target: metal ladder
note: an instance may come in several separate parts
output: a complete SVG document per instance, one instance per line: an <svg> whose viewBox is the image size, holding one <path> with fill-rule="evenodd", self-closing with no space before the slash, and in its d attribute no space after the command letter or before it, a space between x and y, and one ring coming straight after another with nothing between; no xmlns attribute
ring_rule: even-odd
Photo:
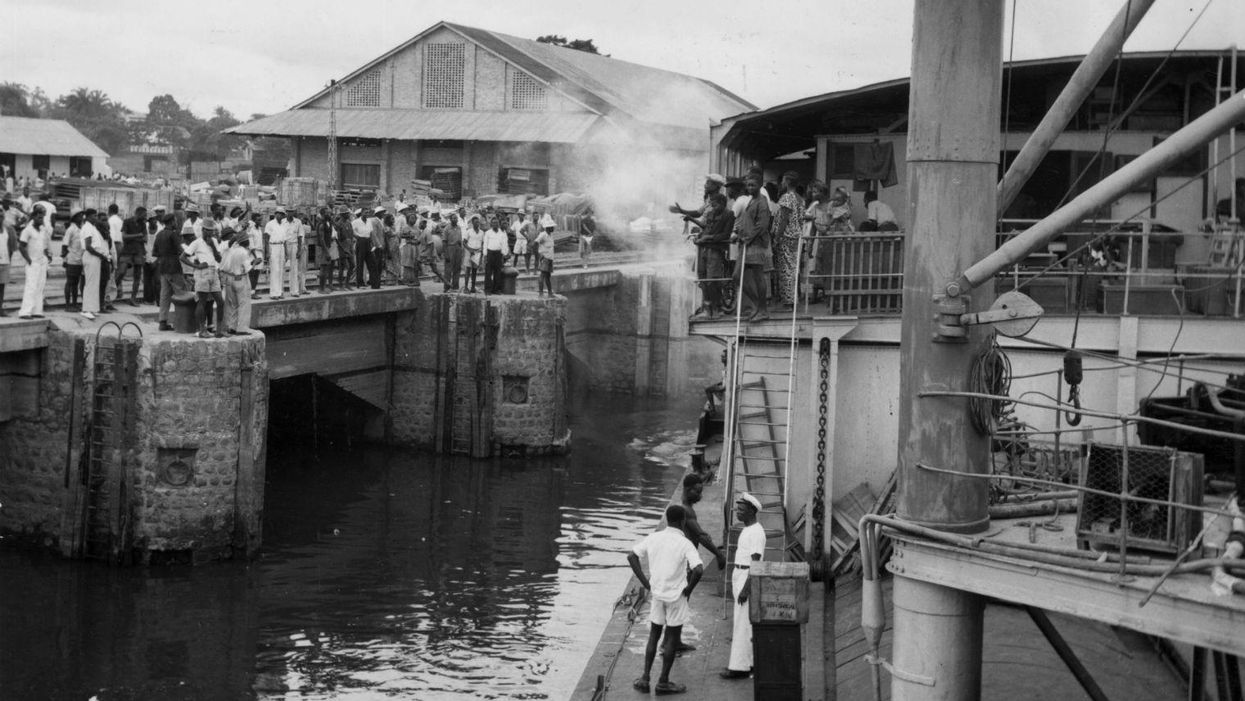
<svg viewBox="0 0 1245 701"><path fill-rule="evenodd" d="M787 517L785 473L787 430L789 424L791 399L789 390L769 387L766 376L786 377L787 373L768 372L752 366L764 362L764 356L749 353L748 344L741 339L736 345L733 402L729 416L731 453L727 508L733 508L735 496L741 492L749 492L763 504L757 520L765 530L767 539L766 559L774 561L804 561L803 543L794 535ZM734 547L741 527L736 524L731 526L727 535L728 547Z"/></svg>
<svg viewBox="0 0 1245 701"><path fill-rule="evenodd" d="M133 431L137 382L137 350L142 338L141 328L131 321L121 325L110 321L101 326L95 335L93 348L91 406L85 433L84 469L81 477L85 490L81 520L81 554L83 558L115 562L121 560L128 537L129 519L124 456L128 438ZM131 326L139 336L135 339L126 340L126 332ZM110 326L116 330L115 336L108 338L102 335Z"/></svg>

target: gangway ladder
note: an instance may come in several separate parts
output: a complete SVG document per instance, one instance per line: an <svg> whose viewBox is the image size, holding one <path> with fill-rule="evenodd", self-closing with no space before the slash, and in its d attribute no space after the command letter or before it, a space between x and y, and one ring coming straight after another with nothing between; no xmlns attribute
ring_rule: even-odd
<svg viewBox="0 0 1245 701"><path fill-rule="evenodd" d="M82 478L85 494L81 519L81 556L86 558L118 563L125 554L130 525L125 454L134 443L138 373L137 359L143 331L132 321L121 325L110 321L101 326L95 335L93 347L91 403L85 434L84 468ZM127 338L127 330L132 327L138 338ZM112 337L103 334L111 327L117 331Z"/></svg>
<svg viewBox="0 0 1245 701"><path fill-rule="evenodd" d="M735 496L745 491L756 497L763 505L757 519L767 534L766 561L804 561L802 542L794 536L787 518L784 483L785 433L790 421L790 397L779 406L772 399L773 395L785 395L789 390L772 388L767 385L765 374L747 369L749 357L744 342L737 345L739 372L736 377L738 385L734 395L736 405L733 415L735 419L731 439L733 444L731 472L732 492ZM729 533L729 545L733 547L737 540L741 526L734 522Z"/></svg>

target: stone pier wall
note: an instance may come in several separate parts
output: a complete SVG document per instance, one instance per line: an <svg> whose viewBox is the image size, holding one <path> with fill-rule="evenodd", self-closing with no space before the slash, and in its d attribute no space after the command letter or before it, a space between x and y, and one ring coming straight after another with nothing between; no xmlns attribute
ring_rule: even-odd
<svg viewBox="0 0 1245 701"><path fill-rule="evenodd" d="M86 487L87 453L94 404L111 413L108 446L103 450L100 471L107 482L109 549L119 559L146 559L151 553L177 551L199 559L254 552L260 543L267 411L267 368L262 335L208 340L151 331L141 340L131 332L123 345L134 382L112 384L111 399L95 400L95 329L76 327L71 319L64 329L48 329L48 345L42 350L36 412L0 424L0 532L14 534L71 556L82 556L87 548L87 515L94 493Z"/></svg>
<svg viewBox="0 0 1245 701"><path fill-rule="evenodd" d="M588 272L556 277L555 286L568 300L566 344L571 382L575 392L598 391L666 396L699 391L702 387L719 381L721 373L720 346L703 336L690 335L688 318L699 305L700 293L685 261L660 264L628 266L610 273L612 281L596 279L604 273Z"/></svg>
<svg viewBox="0 0 1245 701"><path fill-rule="evenodd" d="M393 330L393 386L390 414L390 440L445 452L483 456L515 453L528 455L564 451L570 442L566 414L566 372L562 351L567 302L561 298L537 298L495 295L490 297L433 294L414 310L397 314Z"/></svg>

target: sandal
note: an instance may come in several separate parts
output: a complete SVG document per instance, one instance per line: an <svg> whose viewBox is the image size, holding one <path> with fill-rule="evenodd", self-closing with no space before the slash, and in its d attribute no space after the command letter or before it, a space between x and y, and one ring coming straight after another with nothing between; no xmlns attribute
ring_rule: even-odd
<svg viewBox="0 0 1245 701"><path fill-rule="evenodd" d="M642 693L650 693L650 683L648 679L638 678L633 683L633 689Z"/></svg>
<svg viewBox="0 0 1245 701"><path fill-rule="evenodd" d="M687 687L684 685L672 682L668 682L662 683L660 682L654 687L655 695L668 695L681 694L687 692Z"/></svg>

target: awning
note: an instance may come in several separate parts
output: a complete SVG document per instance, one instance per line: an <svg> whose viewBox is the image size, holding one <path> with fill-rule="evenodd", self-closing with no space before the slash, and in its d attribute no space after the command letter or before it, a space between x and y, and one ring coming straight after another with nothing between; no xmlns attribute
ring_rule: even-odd
<svg viewBox="0 0 1245 701"><path fill-rule="evenodd" d="M388 109L338 109L336 113L336 133L339 138L361 138L407 140L451 140L574 143L580 141L601 117L592 113L445 111ZM330 124L330 110L305 108L287 111L227 129L224 133L254 136L295 136L328 137Z"/></svg>

